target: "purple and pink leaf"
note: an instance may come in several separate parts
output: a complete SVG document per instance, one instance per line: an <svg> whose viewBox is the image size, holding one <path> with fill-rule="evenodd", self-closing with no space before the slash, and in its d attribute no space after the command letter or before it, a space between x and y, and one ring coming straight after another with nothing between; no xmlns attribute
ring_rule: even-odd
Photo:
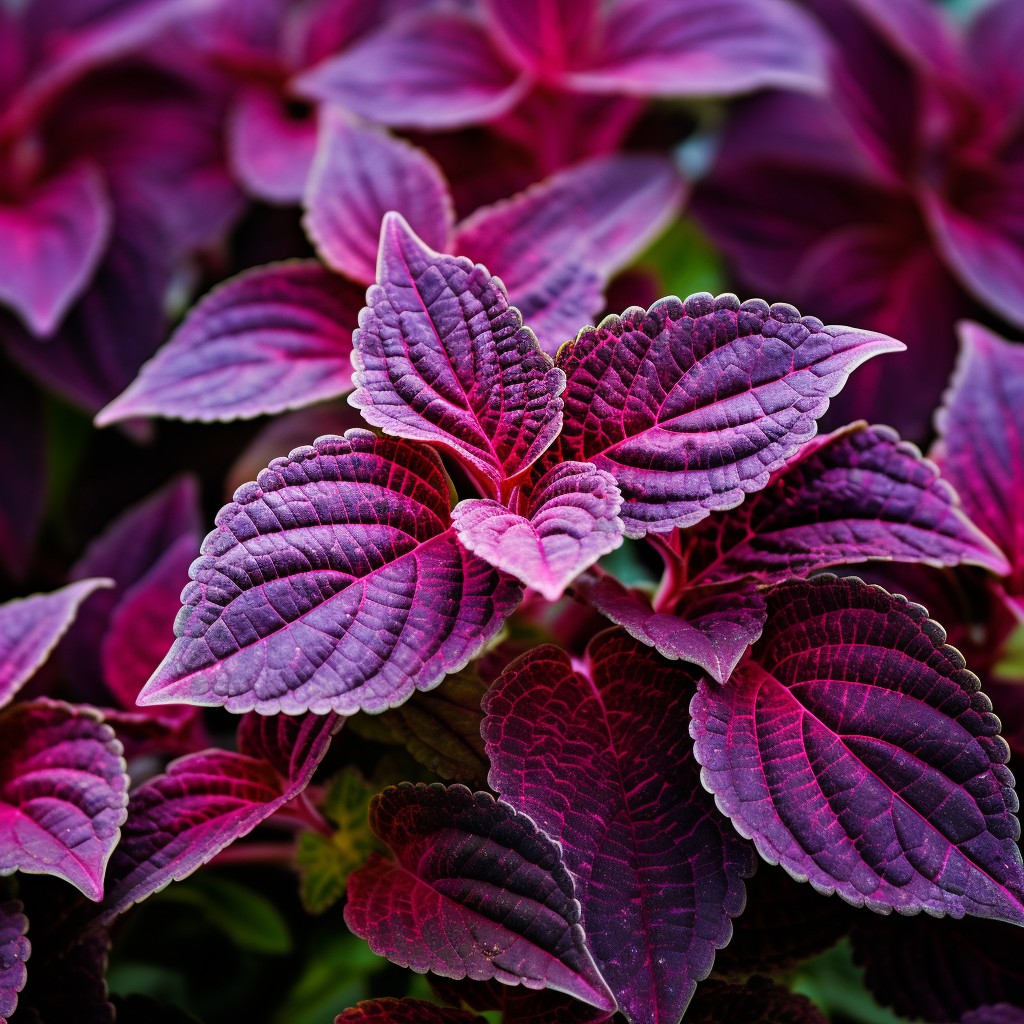
<svg viewBox="0 0 1024 1024"><path fill-rule="evenodd" d="M23 905L15 900L0 904L0 1023L13 1014L17 1006L19 993L24 987L27 975L26 964L31 952L31 945L26 936L28 929L28 920L23 913Z"/></svg>

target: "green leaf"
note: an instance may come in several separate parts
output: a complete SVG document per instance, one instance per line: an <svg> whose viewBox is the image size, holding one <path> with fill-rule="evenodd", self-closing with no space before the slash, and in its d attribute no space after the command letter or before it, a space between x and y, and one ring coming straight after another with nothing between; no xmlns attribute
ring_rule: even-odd
<svg viewBox="0 0 1024 1024"><path fill-rule="evenodd" d="M647 251L638 261L638 266L651 268L661 276L664 293L684 297L696 292L707 291L717 295L726 289L726 276L721 256L692 219L682 218L674 223Z"/></svg>

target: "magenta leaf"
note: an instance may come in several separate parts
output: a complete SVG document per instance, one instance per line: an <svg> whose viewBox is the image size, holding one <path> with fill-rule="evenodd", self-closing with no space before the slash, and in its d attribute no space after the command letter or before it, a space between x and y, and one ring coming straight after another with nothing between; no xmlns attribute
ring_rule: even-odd
<svg viewBox="0 0 1024 1024"><path fill-rule="evenodd" d="M388 997L363 1001L335 1017L334 1024L484 1024L484 1018L470 1012L442 1007L424 1000L408 998L398 999Z"/></svg>
<svg viewBox="0 0 1024 1024"><path fill-rule="evenodd" d="M0 853L0 875L21 871L56 875L70 882L92 900L102 898L104 870L125 818L128 784L121 746L110 727L94 711L41 698L6 708L0 716Z"/></svg>
<svg viewBox="0 0 1024 1024"><path fill-rule="evenodd" d="M244 718L239 729L239 752L213 748L172 761L165 773L144 783L132 793L120 842L110 863L106 896L100 909L100 920L107 924L128 908L171 882L182 880L236 840L244 836L305 788L343 722L333 715L281 716L252 723Z"/></svg>
<svg viewBox="0 0 1024 1024"><path fill-rule="evenodd" d="M415 689L428 690L477 655L520 601L521 588L513 579L464 549L449 524L449 484L436 454L421 445L381 438L356 428L342 437L328 436L272 462L255 482L243 486L217 516L217 527L204 541L175 624L175 644L139 697L139 704L184 703L274 713L381 711L404 701Z"/></svg>
<svg viewBox="0 0 1024 1024"><path fill-rule="evenodd" d="M940 567L969 562L1003 574L1009 566L991 541L966 517L954 492L913 445L900 441L894 431L861 423L845 427L804 447L795 458L776 472L767 486L724 515L712 516L680 536L682 558L690 583L730 584L751 579L767 585L802 576L826 566L872 559L919 562Z"/></svg>
<svg viewBox="0 0 1024 1024"><path fill-rule="evenodd" d="M1020 529L1020 501L1024 486L1024 347L1006 341L980 325L966 322L961 325L961 355L942 408L935 416L939 437L933 453L945 477L957 489L967 515L1007 556L1012 567L1006 585L1010 595L1024 595L1024 535Z"/></svg>
<svg viewBox="0 0 1024 1024"><path fill-rule="evenodd" d="M549 469L524 498L524 515L518 515L499 502L488 499L468 499L460 502L452 512L452 522L464 547L540 592L550 601L559 600L568 584L581 572L622 543L622 522L617 515L622 499L613 477L588 463L563 462Z"/></svg>
<svg viewBox="0 0 1024 1024"><path fill-rule="evenodd" d="M446 128L488 121L510 110L526 91L529 80L504 61L478 22L459 13L427 10L394 20L381 30L355 43L337 56L328 59L298 78L295 89L314 100L335 104L378 123L396 127Z"/></svg>
<svg viewBox="0 0 1024 1024"><path fill-rule="evenodd" d="M776 0L691 0L667 5L654 0L615 0L606 16L601 50L584 66L566 77L567 86L584 91L666 96L685 95L725 95L769 86L822 91L826 81L824 40L811 19L794 5Z"/></svg>
<svg viewBox="0 0 1024 1024"><path fill-rule="evenodd" d="M0 706L9 702L20 688L45 661L74 619L81 603L96 590L112 586L108 579L84 579L53 592L10 601L0 605Z"/></svg>
<svg viewBox="0 0 1024 1024"><path fill-rule="evenodd" d="M634 588L627 588L612 576L595 569L580 577L573 586L574 595L591 605L613 622L623 627L631 636L672 660L680 659L701 667L717 682L725 682L751 644L759 638L765 621L766 607L763 596L750 584L725 590L699 587L687 592L673 609L655 612L648 597Z"/></svg>
<svg viewBox="0 0 1024 1024"><path fill-rule="evenodd" d="M12 306L34 334L44 338L52 334L74 301L86 287L102 256L110 235L112 215L101 175L93 165L76 164L54 177L44 181L16 203L0 202L0 235L8 240L0 260L0 302Z"/></svg>
<svg viewBox="0 0 1024 1024"><path fill-rule="evenodd" d="M533 989L549 987L606 1010L615 1005L586 948L571 877L560 861L558 849L530 819L486 793L473 793L462 786L404 784L384 790L370 805L371 829L393 850L394 861L374 853L366 866L350 876L345 919L352 932L368 941L373 951L420 973L430 971L452 979L496 980Z"/></svg>
<svg viewBox="0 0 1024 1024"><path fill-rule="evenodd" d="M710 980L699 987L686 1018L688 1024L736 1024L741 1021L745 1024L828 1024L828 1020L808 998L762 977L752 977L743 984L735 984L717 980Z"/></svg>
<svg viewBox="0 0 1024 1024"><path fill-rule="evenodd" d="M562 458L593 462L616 478L625 498L622 515L629 538L695 524L713 511L737 506L747 493L764 488L772 472L815 434L816 422L856 366L874 355L902 350L902 344L886 336L842 327L825 327L813 317L801 317L794 307L753 300L740 304L736 296L701 293L682 301L670 296L645 311L636 307L581 332L575 342L559 351L558 366L566 372L565 425L557 449Z"/></svg>
<svg viewBox="0 0 1024 1024"><path fill-rule="evenodd" d="M163 348L146 364L130 387L95 417L99 427L132 417L157 416L203 421L228 420L275 413L343 394L351 388L351 337L362 302L360 290L312 261L296 261L255 268L225 282L202 299Z"/></svg>
<svg viewBox="0 0 1024 1024"><path fill-rule="evenodd" d="M574 879L588 946L629 1022L678 1022L698 983L709 974L716 949L726 945L745 900L743 879L753 874L755 861L752 850L715 811L711 797L699 787L687 729L686 703L693 692L676 668L619 630L603 632L589 645L587 670L575 670L568 656L553 645L540 647L512 663L485 696L483 734L492 767L488 781L515 809L531 817L557 844Z"/></svg>
<svg viewBox="0 0 1024 1024"><path fill-rule="evenodd" d="M368 422L391 434L447 445L495 484L527 469L553 441L561 426L563 374L539 348L535 337L509 302L503 285L484 268L464 258L441 255L424 246L398 213L386 216L382 230L378 283L367 291L368 308L360 314L360 326L353 336L356 392L349 398Z"/></svg>
<svg viewBox="0 0 1024 1024"><path fill-rule="evenodd" d="M513 197L477 211L458 226L453 243L454 250L484 265L501 278L512 300L547 352L553 355L561 343L574 337L582 324L591 322L603 307L603 287L611 274L628 265L677 213L684 197L683 180L669 159L654 155L617 154L592 160L553 175Z"/></svg>
<svg viewBox="0 0 1024 1024"><path fill-rule="evenodd" d="M454 214L447 183L438 165L423 151L379 129L357 125L342 113L327 107L320 114L321 125L317 152L305 197L304 227L326 263L354 280L369 284L375 280L381 223L386 212L397 210L426 244L441 251L447 250Z"/></svg>
<svg viewBox="0 0 1024 1024"><path fill-rule="evenodd" d="M483 5L496 39L513 62L543 77L567 68L593 47L599 24L600 4L592 0L486 0Z"/></svg>
<svg viewBox="0 0 1024 1024"><path fill-rule="evenodd" d="M724 687L702 680L691 706L696 757L703 766L702 781L741 833L753 839L763 857L820 890L882 913L973 915L1024 924L1024 872L1016 842L1020 832L1007 745L999 736L999 722L957 650L944 645L945 633L921 607L856 580L821 576L812 581L783 584L772 592L766 629L751 657Z"/></svg>
<svg viewBox="0 0 1024 1024"><path fill-rule="evenodd" d="M24 987L27 975L26 964L31 952L31 945L26 936L28 929L28 920L22 912L22 904L16 901L0 903L0 1021L13 1014L17 1006L18 994Z"/></svg>

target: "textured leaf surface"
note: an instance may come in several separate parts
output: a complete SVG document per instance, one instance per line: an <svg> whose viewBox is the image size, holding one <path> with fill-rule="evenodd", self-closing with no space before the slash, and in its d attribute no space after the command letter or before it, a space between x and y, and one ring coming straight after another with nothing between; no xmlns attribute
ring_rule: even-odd
<svg viewBox="0 0 1024 1024"><path fill-rule="evenodd" d="M312 261L293 261L256 268L227 281L201 299L165 346L146 364L130 387L96 416L97 425L104 426L130 417L151 416L207 421L253 418L344 394L351 386L351 337L362 302L360 290Z"/></svg>
<svg viewBox="0 0 1024 1024"><path fill-rule="evenodd" d="M683 180L667 158L637 154L618 154L591 160L555 174L511 198L480 209L458 226L453 243L454 250L486 266L502 280L515 306L551 356L563 342L574 338L582 325L592 322L603 307L603 288L609 276L630 263L678 211L684 196Z"/></svg>
<svg viewBox="0 0 1024 1024"><path fill-rule="evenodd" d="M1021 529L1020 501L1024 491L1024 346L1011 344L978 324L966 323L961 326L961 354L949 390L935 421L940 436L933 453L945 476L958 491L967 515L1004 551L1012 566L1007 588L1012 595L1024 594L1024 533Z"/></svg>
<svg viewBox="0 0 1024 1024"><path fill-rule="evenodd" d="M204 542L174 628L178 639L140 696L139 704L182 703L225 706L229 711L275 713L379 711L398 704L416 689L430 689L447 673L459 669L487 643L519 601L521 589L515 581L462 548L449 524L449 486L437 456L423 446L385 439L356 428L342 438L328 436L271 463L255 482L242 487L218 515L216 528Z"/></svg>
<svg viewBox="0 0 1024 1024"><path fill-rule="evenodd" d="M628 537L693 525L713 511L737 506L747 493L764 488L771 473L816 433L815 423L856 366L876 354L902 350L902 344L888 337L843 327L828 327L786 305L750 300L741 305L735 296L698 293L683 302L670 296L645 311L635 307L581 332L575 343L560 350L558 364L566 373L565 427L557 445L562 458L593 462L616 477L625 499L622 514Z"/></svg>
<svg viewBox="0 0 1024 1024"><path fill-rule="evenodd" d="M14 1013L18 1000L18 994L24 987L27 975L26 964L31 952L31 945L27 938L28 920L23 913L23 905L15 900L0 904L0 1020Z"/></svg>
<svg viewBox="0 0 1024 1024"><path fill-rule="evenodd" d="M585 947L571 876L561 864L557 847L528 819L486 793L472 793L463 787L402 785L385 790L371 805L371 828L394 851L395 861L375 854L366 866L350 878L345 918L351 930L368 941L373 951L420 973L431 971L452 979L494 980L533 988L550 987L607 1010L613 1002Z"/></svg>
<svg viewBox="0 0 1024 1024"><path fill-rule="evenodd" d="M691 584L719 584L750 580L770 584L806 575L825 566L876 559L927 563L938 567L970 562L1002 574L1008 566L996 548L966 517L955 494L914 446L903 442L888 428L856 424L814 441L775 474L767 487L724 515L711 517L679 536L682 561Z"/></svg>
<svg viewBox="0 0 1024 1024"><path fill-rule="evenodd" d="M17 870L55 875L72 883L91 899L99 900L103 894L105 868L125 817L128 784L121 746L110 727L93 711L43 699L9 706L0 718L0 875Z"/></svg>
<svg viewBox="0 0 1024 1024"><path fill-rule="evenodd" d="M446 252L453 223L453 208L446 181L438 165L427 154L403 140L374 128L356 125L342 113L327 107L322 113L317 154L306 193L304 225L325 263L356 281L369 284L375 281L381 224L386 212L399 211L425 244Z"/></svg>
<svg viewBox="0 0 1024 1024"><path fill-rule="evenodd" d="M532 818L562 848L564 860L576 882L589 948L628 1020L676 1023L700 981L710 972L715 950L730 941L731 922L745 904L743 878L754 873L753 851L718 814L709 795L700 789L689 740L685 704L692 693L678 669L618 630L601 633L588 647L588 672L575 671L567 654L552 646L540 647L509 665L486 696L483 732L491 765L490 784L518 810Z"/></svg>
<svg viewBox="0 0 1024 1024"><path fill-rule="evenodd" d="M109 866L107 892L101 908L101 919L107 924L129 907L174 881L180 881L236 840L245 835L305 788L342 723L334 715L244 720L239 728L239 752L214 748L177 759L168 766L166 773L146 782L132 793L123 835Z"/></svg>
<svg viewBox="0 0 1024 1024"><path fill-rule="evenodd" d="M731 589L699 588L687 592L671 611L655 611L648 596L634 588L627 588L611 575L596 569L579 577L573 588L575 596L591 605L642 643L653 647L666 658L687 661L702 668L718 682L727 680L746 650L761 634L766 615L765 598L751 585Z"/></svg>
<svg viewBox="0 0 1024 1024"><path fill-rule="evenodd" d="M548 601L557 601L573 578L622 543L622 521L617 515L623 500L613 477L588 463L562 462L549 469L530 491L521 516L499 502L489 499L466 499L452 511L452 520L460 540L466 548L540 592Z"/></svg>
<svg viewBox="0 0 1024 1024"><path fill-rule="evenodd" d="M723 688L702 680L691 706L696 757L703 766L702 780L740 832L753 838L762 856L819 889L880 912L972 915L1024 923L1024 874L1016 841L1019 835L1013 779L1005 764L1009 754L990 704L957 651L944 645L945 633L921 607L855 580L820 577L811 582L785 584L772 592L767 628L749 660Z"/></svg>
<svg viewBox="0 0 1024 1024"><path fill-rule="evenodd" d="M484 268L465 259L438 254L423 244L398 214L386 216L382 231L378 284L370 288L354 339L355 392L350 399L367 421L391 434L447 445L495 483L528 468L552 442L560 428L564 377L539 347L533 333L523 325L519 312L510 305L503 285Z"/></svg>
<svg viewBox="0 0 1024 1024"><path fill-rule="evenodd" d="M827 1019L813 1003L804 996L789 991L765 978L754 977L742 985L713 980L700 986L687 1015L687 1024L733 1024L741 1021L745 1024L828 1024Z"/></svg>
<svg viewBox="0 0 1024 1024"><path fill-rule="evenodd" d="M0 706L9 702L20 688L44 662L74 619L80 604L97 589L109 587L112 581L104 579L84 579L48 594L39 594L6 602L0 606Z"/></svg>
<svg viewBox="0 0 1024 1024"><path fill-rule="evenodd" d="M470 1012L442 1007L422 1000L407 998L401 999L381 998L361 1002L336 1017L334 1024L484 1024L484 1019Z"/></svg>

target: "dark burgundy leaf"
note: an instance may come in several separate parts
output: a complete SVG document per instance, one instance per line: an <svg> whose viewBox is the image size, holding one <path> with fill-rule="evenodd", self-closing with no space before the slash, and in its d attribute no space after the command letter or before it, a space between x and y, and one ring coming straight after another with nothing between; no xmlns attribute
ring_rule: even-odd
<svg viewBox="0 0 1024 1024"><path fill-rule="evenodd" d="M753 851L716 812L712 798L700 788L691 750L685 706L693 691L677 668L617 629L602 633L589 645L587 669L575 671L568 655L551 645L538 648L508 666L485 697L483 733L491 766L489 784L519 811L529 816L561 847L563 859L575 879L588 946L628 1021L677 1023L699 982L710 973L715 951L728 943L732 930L730 919L741 912L745 899L743 880L754 872Z"/></svg>
<svg viewBox="0 0 1024 1024"><path fill-rule="evenodd" d="M571 877L560 861L558 848L526 817L486 793L473 793L461 786L401 784L378 795L371 804L370 817L372 830L394 851L395 861L374 853L367 865L350 877L345 919L352 932L367 940L374 952L420 973L433 972L452 979L495 980L532 989L549 987L606 1010L615 1005L586 948Z"/></svg>
<svg viewBox="0 0 1024 1024"><path fill-rule="evenodd" d="M743 984L733 984L720 981L708 981L699 987L686 1018L687 1024L767 1024L829 1024L827 1020L812 1002L804 996L793 993L765 978L755 977Z"/></svg>
<svg viewBox="0 0 1024 1024"><path fill-rule="evenodd" d="M72 883L93 901L102 898L104 871L126 813L128 783L121 747L110 727L93 710L42 699L6 707L0 718L0 875L17 870L55 875Z"/></svg>
<svg viewBox="0 0 1024 1024"><path fill-rule="evenodd" d="M885 336L843 327L824 327L816 318L802 317L790 306L753 300L740 304L736 296L699 293L682 302L674 297L663 299L646 311L634 308L581 332L576 341L559 352L558 365L566 372L565 425L557 446L561 458L593 462L616 477L625 499L622 515L629 537L697 523L711 512L739 505L745 494L765 487L771 474L815 434L815 423L856 366L876 354L902 350L902 344Z"/></svg>
<svg viewBox="0 0 1024 1024"><path fill-rule="evenodd" d="M548 601L557 601L576 576L622 543L621 495L613 477L588 463L569 462L557 463L542 476L523 499L523 516L492 499L468 499L459 503L452 512L452 521L463 546L541 593Z"/></svg>
<svg viewBox="0 0 1024 1024"><path fill-rule="evenodd" d="M140 704L181 703L225 706L229 711L272 713L380 711L400 703L416 689L427 690L464 665L487 644L522 597L520 585L462 547L449 523L449 485L437 455L424 446L377 437L357 428L340 437L328 436L271 463L255 483L244 485L218 515L216 529L205 539L174 628L178 639L138 699Z"/></svg>
<svg viewBox="0 0 1024 1024"><path fill-rule="evenodd" d="M987 697L957 651L944 645L945 633L922 608L855 579L824 577L782 585L772 592L766 629L751 656L724 687L702 680L691 706L696 755L703 767L702 780L742 834L753 838L762 856L825 893L835 892L851 903L881 912L973 915L1024 924L1024 872L1016 842L1020 832L1008 750Z"/></svg>
<svg viewBox="0 0 1024 1024"><path fill-rule="evenodd" d="M333 1024L485 1024L484 1019L466 1011L449 1009L422 1000L407 998L400 999L380 998L361 1002L337 1016Z"/></svg>
<svg viewBox="0 0 1024 1024"><path fill-rule="evenodd" d="M14 1013L18 1000L18 994L24 987L27 975L26 964L31 952L31 945L26 936L28 929L28 920L23 913L23 905L15 900L0 904L0 1021Z"/></svg>
<svg viewBox="0 0 1024 1024"><path fill-rule="evenodd" d="M275 413L343 394L351 388L351 338L362 301L361 290L326 270L317 261L290 261L249 270L217 287L197 304L169 341L143 368L129 388L96 416L99 427L132 417L157 416L209 422Z"/></svg>
<svg viewBox="0 0 1024 1024"><path fill-rule="evenodd" d="M353 339L356 392L349 399L371 424L400 437L444 444L468 461L478 473L496 484L527 469L551 444L561 426L563 375L540 349L532 332L523 326L519 311L510 306L503 285L484 268L463 258L441 255L424 246L399 214L388 214L382 227L378 285L371 287Z"/></svg>
<svg viewBox="0 0 1024 1024"><path fill-rule="evenodd" d="M0 379L0 436L11 439L0 448L0 479L18 481L17 486L0 487L0 568L5 569L17 582L24 579L34 552L36 539L43 522L49 478L53 468L48 464L46 448L48 433L43 402L39 391L11 367L6 367Z"/></svg>
<svg viewBox="0 0 1024 1024"><path fill-rule="evenodd" d="M168 766L166 773L146 782L132 793L121 841L111 859L106 895L100 909L100 920L107 924L129 907L169 884L187 877L228 845L245 835L305 788L342 723L336 715L245 719L239 729L239 752L214 748L177 759Z"/></svg>
<svg viewBox="0 0 1024 1024"><path fill-rule="evenodd" d="M612 1011L599 1009L550 989L530 990L520 986L509 986L493 981L474 981L463 979L459 981L431 976L428 980L433 991L443 1000L455 1006L465 1005L474 1010L500 1010L502 1024L594 1024L608 1019Z"/></svg>

